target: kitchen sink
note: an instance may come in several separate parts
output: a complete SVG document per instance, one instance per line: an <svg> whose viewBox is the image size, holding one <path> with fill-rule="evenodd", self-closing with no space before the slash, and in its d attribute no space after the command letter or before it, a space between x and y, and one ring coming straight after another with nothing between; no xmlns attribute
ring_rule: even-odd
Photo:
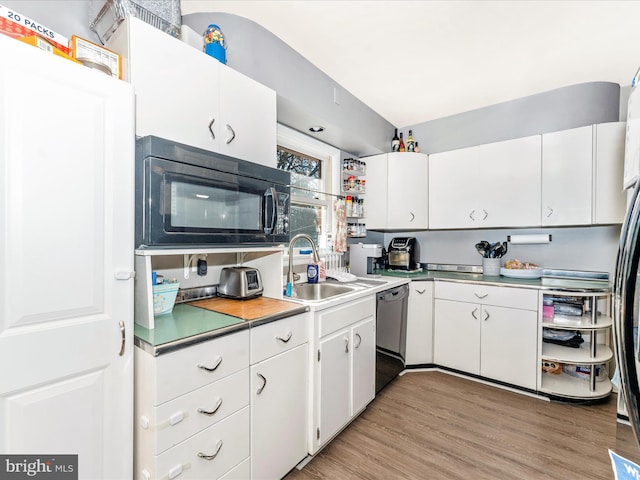
<svg viewBox="0 0 640 480"><path fill-rule="evenodd" d="M363 285L357 285L339 284L322 282L314 284L309 283L295 284L292 289L292 293L291 298L302 300L314 301L318 301L364 289L364 288L368 288Z"/></svg>

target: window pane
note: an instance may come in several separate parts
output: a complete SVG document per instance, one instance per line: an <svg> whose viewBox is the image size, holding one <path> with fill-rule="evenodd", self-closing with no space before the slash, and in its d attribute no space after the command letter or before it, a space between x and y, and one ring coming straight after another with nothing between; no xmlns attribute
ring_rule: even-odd
<svg viewBox="0 0 640 480"><path fill-rule="evenodd" d="M290 216L291 236L293 236L299 233L305 233L309 235L317 242L319 233L322 233L322 227L325 220L325 207L321 206L313 206L298 204L291 204Z"/></svg>

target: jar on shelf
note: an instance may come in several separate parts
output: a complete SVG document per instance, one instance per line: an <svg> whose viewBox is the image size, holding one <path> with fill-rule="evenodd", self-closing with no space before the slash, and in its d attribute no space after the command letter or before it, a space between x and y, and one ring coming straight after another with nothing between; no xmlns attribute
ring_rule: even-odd
<svg viewBox="0 0 640 480"><path fill-rule="evenodd" d="M225 65L226 63L226 50L227 46L225 40L224 34L218 25L214 24L210 24L207 28L203 35L204 41L204 49L205 53L215 58Z"/></svg>

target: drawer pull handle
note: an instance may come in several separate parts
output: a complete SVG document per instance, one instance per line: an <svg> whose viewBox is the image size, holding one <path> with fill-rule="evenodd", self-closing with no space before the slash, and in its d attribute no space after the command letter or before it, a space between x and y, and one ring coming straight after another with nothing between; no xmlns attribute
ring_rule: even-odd
<svg viewBox="0 0 640 480"><path fill-rule="evenodd" d="M226 128L232 133L231 137L227 139L226 143L227 145L231 143L235 138L235 132L232 127L228 124L226 124Z"/></svg>
<svg viewBox="0 0 640 480"><path fill-rule="evenodd" d="M485 311L486 317L485 316L484 321L487 321L490 317L490 316L489 312L485 310L484 313Z"/></svg>
<svg viewBox="0 0 640 480"><path fill-rule="evenodd" d="M479 295L478 293L474 293L475 296L479 299L483 299L487 297L488 295L488 293L482 294L484 295Z"/></svg>
<svg viewBox="0 0 640 480"><path fill-rule="evenodd" d="M425 293L427 291L424 289L422 290L414 290L418 293L421 294L421 295Z"/></svg>
<svg viewBox="0 0 640 480"><path fill-rule="evenodd" d="M223 444L223 440L220 440L216 445L216 449L214 453L210 455L207 455L201 452L198 453L198 457L206 460L210 461L216 458L216 457L219 453L221 449Z"/></svg>
<svg viewBox="0 0 640 480"><path fill-rule="evenodd" d="M283 338L279 336L276 336L276 339L281 341L285 343L289 342L292 337L292 332L290 331L288 331L286 336L287 337Z"/></svg>
<svg viewBox="0 0 640 480"><path fill-rule="evenodd" d="M219 409L223 403L223 399L222 398L218 398L218 399L215 406L213 410L209 411L205 410L202 408L198 408L197 411L202 414L210 416L214 415Z"/></svg>
<svg viewBox="0 0 640 480"><path fill-rule="evenodd" d="M267 382L267 380L262 374L258 373L257 372L257 376L263 381L263 384L257 389L256 393L259 395L260 395L266 386Z"/></svg>
<svg viewBox="0 0 640 480"><path fill-rule="evenodd" d="M347 338L343 339L345 340L345 353L349 353L349 339Z"/></svg>
<svg viewBox="0 0 640 480"><path fill-rule="evenodd" d="M197 365L197 367L208 372L212 372L216 370L220 365L222 361L222 357L220 356L219 356L216 361L215 365L212 367L208 367L204 365L200 364Z"/></svg>
<svg viewBox="0 0 640 480"><path fill-rule="evenodd" d="M479 308L475 308L471 313L472 317L477 320L478 318L476 314L478 309Z"/></svg>
<svg viewBox="0 0 640 480"><path fill-rule="evenodd" d="M356 345L355 346L356 349L359 348L362 342L362 339L360 334L356 333L355 336L357 340L358 340Z"/></svg>
<svg viewBox="0 0 640 480"><path fill-rule="evenodd" d="M209 130L213 139L215 140L215 135L213 130L213 126L215 121L215 118L213 118L209 124L208 127Z"/></svg>

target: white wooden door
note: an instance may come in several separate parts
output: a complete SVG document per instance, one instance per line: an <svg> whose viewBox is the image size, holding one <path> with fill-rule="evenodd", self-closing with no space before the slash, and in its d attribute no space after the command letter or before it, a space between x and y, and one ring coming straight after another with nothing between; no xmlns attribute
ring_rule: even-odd
<svg viewBox="0 0 640 480"><path fill-rule="evenodd" d="M375 395L376 351L375 318L371 317L352 327L352 335L351 339L352 349L352 389L351 416L355 415L374 399Z"/></svg>
<svg viewBox="0 0 640 480"><path fill-rule="evenodd" d="M428 158L426 154L405 152L401 153L388 153L388 181L389 189L388 228L397 228L424 229L428 228Z"/></svg>
<svg viewBox="0 0 640 480"><path fill-rule="evenodd" d="M79 478L123 479L132 477L132 389L133 280L129 278L133 268L133 94L131 85L0 35L0 51L4 63L0 72L0 148L0 251L0 415L0 453L41 454L79 454ZM127 339L121 352L123 333Z"/></svg>
<svg viewBox="0 0 640 480"><path fill-rule="evenodd" d="M298 463L307 455L306 441L307 377L308 346L306 343L293 349L266 360L251 367L251 460L253 479L281 479Z"/></svg>
<svg viewBox="0 0 640 480"><path fill-rule="evenodd" d="M542 135L542 226L579 225L587 225L591 223L593 167L593 126L586 126Z"/></svg>
<svg viewBox="0 0 640 480"><path fill-rule="evenodd" d="M220 121L218 127L220 134L218 149L221 153L275 168L276 164L277 132L276 95L274 91L250 78L226 66L220 66Z"/></svg>
<svg viewBox="0 0 640 480"><path fill-rule="evenodd" d="M434 309L435 324L434 341L434 358L436 364L475 374L480 374L480 323L481 305L477 304L439 299L436 299Z"/></svg>
<svg viewBox="0 0 640 480"><path fill-rule="evenodd" d="M220 63L215 59L181 41L134 17L129 17L108 41L107 47L124 56L124 78L135 86L136 98L136 132L138 136L154 135L208 150L218 151L219 138L222 134L219 101L219 77Z"/></svg>
<svg viewBox="0 0 640 480"><path fill-rule="evenodd" d="M351 380L350 375L350 349L352 348L349 328L319 340L320 360L318 364L320 383L320 391L319 408L320 416L319 420L320 436L314 435L318 447L328 440L350 419Z"/></svg>
<svg viewBox="0 0 640 480"><path fill-rule="evenodd" d="M536 389L536 378L539 367L537 356L537 312L532 311L484 305L482 311L480 375L486 377L532 389Z"/></svg>

